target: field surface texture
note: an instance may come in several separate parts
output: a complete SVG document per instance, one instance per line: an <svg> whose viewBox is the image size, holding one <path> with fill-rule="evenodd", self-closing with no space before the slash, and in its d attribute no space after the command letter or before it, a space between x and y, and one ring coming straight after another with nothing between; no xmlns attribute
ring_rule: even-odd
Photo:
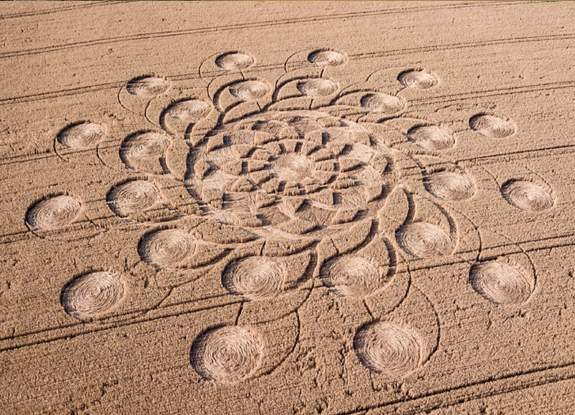
<svg viewBox="0 0 575 415"><path fill-rule="evenodd" d="M2 414L315 414L348 415L411 414L572 414L575 394L575 3L503 2L256 2L110 2L1 3L0 12L0 405Z"/></svg>

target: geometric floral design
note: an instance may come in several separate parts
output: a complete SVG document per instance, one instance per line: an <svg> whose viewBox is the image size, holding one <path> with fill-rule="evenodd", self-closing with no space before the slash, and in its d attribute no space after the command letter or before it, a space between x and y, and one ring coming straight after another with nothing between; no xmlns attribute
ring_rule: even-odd
<svg viewBox="0 0 575 415"><path fill-rule="evenodd" d="M478 230L456 207L475 195L477 183L464 166L443 155L458 142L458 135L445 126L406 113L410 103L397 91L410 90L415 94L440 85L440 79L430 71L415 69L395 74L396 92L366 84L341 85L330 73L349 61L345 54L331 50L317 50L306 53L306 66L291 66L273 83L249 74L257 59L243 52L227 52L203 64L199 72L208 83L205 94L171 97L172 81L158 76L142 76L129 81L119 94L120 103L132 109L151 127L131 133L113 151L133 175L114 185L105 197L111 212L122 219L150 225L136 248L142 261L167 272L208 266L219 271L221 289L243 302L235 326L208 325L190 346L191 365L202 379L230 384L273 371L278 364L266 360L278 341L265 333L269 311L284 308L282 315L291 315L308 299L311 291L323 286L367 315L365 326L358 327L353 340L358 362L369 370L392 378L407 376L427 363L438 346L440 326L432 301L410 281L411 267L419 261L442 261L454 257L470 264L469 286L495 306L528 302L535 286L534 270L527 255L519 249L499 259L483 255ZM89 320L116 307L125 295L122 279L109 271L84 275L64 290L64 310L74 317ZM78 220L83 214L81 202L71 195L53 195L31 206L25 217L29 228L39 235ZM502 185L502 202L534 214L554 207L553 191L540 178L519 178ZM107 126L92 122L78 122L66 128L54 139L59 152L96 150L101 158L105 150L98 145L107 135ZM500 114L480 113L465 121L470 129L493 140L494 144L517 131L513 121ZM426 323L403 322L400 304L416 297L427 304L418 318Z"/></svg>

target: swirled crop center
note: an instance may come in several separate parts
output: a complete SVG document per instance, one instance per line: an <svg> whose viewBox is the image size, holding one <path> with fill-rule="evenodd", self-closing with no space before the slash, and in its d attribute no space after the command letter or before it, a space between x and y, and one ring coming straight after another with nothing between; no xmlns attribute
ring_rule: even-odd
<svg viewBox="0 0 575 415"><path fill-rule="evenodd" d="M198 100L184 100L173 104L166 110L166 114L175 119L190 123L197 122L208 114L212 107L206 102Z"/></svg>
<svg viewBox="0 0 575 415"><path fill-rule="evenodd" d="M40 230L49 230L68 225L76 219L80 213L82 206L79 200L69 195L59 195L41 201L32 206L27 213L26 218L27 222L32 228Z"/></svg>
<svg viewBox="0 0 575 415"><path fill-rule="evenodd" d="M354 346L358 357L361 362L372 371L385 374L394 377L398 377L407 374L419 366L421 359L421 345L415 334L411 330L394 323L388 322L376 322L360 328L357 332L354 341Z"/></svg>
<svg viewBox="0 0 575 415"><path fill-rule="evenodd" d="M423 125L414 127L408 131L408 139L425 150L432 151L439 151L448 149L454 146L455 142L455 139L451 133L444 129L436 125Z"/></svg>
<svg viewBox="0 0 575 415"><path fill-rule="evenodd" d="M468 175L461 172L451 171L441 171L432 174L426 178L424 185L428 191L435 196L441 199L453 201L463 200L472 197L475 192L474 184L472 180Z"/></svg>
<svg viewBox="0 0 575 415"><path fill-rule="evenodd" d="M516 129L514 123L510 120L500 117L488 114L479 114L472 117L469 122L471 129L489 138L503 138L514 134Z"/></svg>
<svg viewBox="0 0 575 415"><path fill-rule="evenodd" d="M338 90L338 86L332 81L325 79L310 79L312 80L300 81L297 86L298 90L304 95L314 97L328 96L334 94Z"/></svg>
<svg viewBox="0 0 575 415"><path fill-rule="evenodd" d="M437 226L432 224L420 222L416 222L402 227L397 233L397 240L402 249L417 258L427 258L448 255L453 251L453 243L450 237L444 230Z"/></svg>
<svg viewBox="0 0 575 415"><path fill-rule="evenodd" d="M194 342L191 351L191 364L198 374L205 379L220 383L234 383L248 378L257 370L260 365L263 353L263 342L253 329L236 326L226 326L207 331Z"/></svg>
<svg viewBox="0 0 575 415"><path fill-rule="evenodd" d="M166 229L151 233L145 236L140 243L139 252L142 259L147 262L163 268L177 267L186 257L192 253L195 248L195 240L190 234L178 229Z"/></svg>
<svg viewBox="0 0 575 415"><path fill-rule="evenodd" d="M362 98L361 103L362 107L367 108L376 113L393 114L397 113L403 110L404 104L402 100L396 97L387 94L379 93L371 93Z"/></svg>
<svg viewBox="0 0 575 415"><path fill-rule="evenodd" d="M76 150L88 148L97 144L103 139L106 133L106 129L102 125L90 122L83 122L85 123L76 124L68 127L58 134L58 141L65 147Z"/></svg>
<svg viewBox="0 0 575 415"><path fill-rule="evenodd" d="M398 77L399 82L408 88L417 89L428 89L436 86L439 82L437 78L431 74L425 71L421 70L412 70L401 73Z"/></svg>
<svg viewBox="0 0 575 415"><path fill-rule="evenodd" d="M502 185L501 192L505 200L512 205L522 210L534 212L537 212L549 209L553 206L555 202L553 197L549 191L539 185L529 181L516 180L512 180Z"/></svg>
<svg viewBox="0 0 575 415"><path fill-rule="evenodd" d="M308 61L313 64L321 67L338 66L344 64L347 60L345 56L341 53L335 51L329 50L319 50L311 53L308 57Z"/></svg>
<svg viewBox="0 0 575 415"><path fill-rule="evenodd" d="M170 85L169 81L163 78L155 77L142 77L131 80L127 85L127 90L130 94L138 96L142 98L152 98L160 94L164 93L168 89Z"/></svg>
<svg viewBox="0 0 575 415"><path fill-rule="evenodd" d="M528 300L533 290L533 282L531 277L523 270L518 267L507 263L495 261L490 261L474 265L471 269L469 276L469 281L474 290L488 300L498 304L517 304L522 303Z"/></svg>
<svg viewBox="0 0 575 415"><path fill-rule="evenodd" d="M249 67L254 64L254 59L250 56L246 54L238 52L231 52L219 56L215 61L216 65L221 68L229 71L245 69Z"/></svg>
<svg viewBox="0 0 575 415"><path fill-rule="evenodd" d="M398 178L386 167L393 161L389 149L377 137L372 141L368 132L359 124L318 111L267 111L224 126L217 133L196 147L189 164L193 166L194 175L187 182L205 203L207 212L228 224L254 223L252 231L266 237L278 231L288 234L313 236L338 232L350 225L358 218L374 218L385 201L384 187L393 188ZM243 220L251 214L251 220ZM235 221L240 216L242 221Z"/></svg>
<svg viewBox="0 0 575 415"><path fill-rule="evenodd" d="M108 195L108 203L113 211L118 215L123 217L141 212L154 206L160 199L160 190L153 184L145 180L132 180L119 185L112 189Z"/></svg>
<svg viewBox="0 0 575 415"><path fill-rule="evenodd" d="M295 154L285 154L280 156L271 165L270 172L281 180L286 181L300 181L311 176L312 171L315 163L311 160L304 156Z"/></svg>
<svg viewBox="0 0 575 415"><path fill-rule="evenodd" d="M91 318L102 314L110 310L118 304L123 298L125 289L122 281L119 276L111 272L94 272L82 276L76 279L67 286L62 295L62 304L66 312L70 315L80 318Z"/></svg>
<svg viewBox="0 0 575 415"><path fill-rule="evenodd" d="M123 157L136 159L136 160L162 156L169 145L170 139L164 134L152 132L146 132L144 133L139 133L129 137L122 143L121 154Z"/></svg>
<svg viewBox="0 0 575 415"><path fill-rule="evenodd" d="M351 256L337 257L329 261L322 267L321 276L323 283L341 296L357 298L362 298L374 291L379 285L380 276L376 267L367 260L361 257Z"/></svg>
<svg viewBox="0 0 575 415"><path fill-rule="evenodd" d="M254 80L250 81L244 81L234 85L230 89L230 93L237 98L241 100L248 101L255 99L261 98L270 92L270 87L265 83L261 81Z"/></svg>
<svg viewBox="0 0 575 415"><path fill-rule="evenodd" d="M281 292L283 284L285 278L283 270L271 259L264 257L248 257L234 262L227 267L222 276L222 283L226 289L232 293L242 296L247 299L256 300L274 297Z"/></svg>

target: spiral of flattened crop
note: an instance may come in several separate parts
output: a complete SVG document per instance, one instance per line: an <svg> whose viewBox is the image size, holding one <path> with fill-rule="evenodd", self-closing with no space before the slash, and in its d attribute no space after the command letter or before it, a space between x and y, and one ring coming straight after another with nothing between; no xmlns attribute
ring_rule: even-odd
<svg viewBox="0 0 575 415"><path fill-rule="evenodd" d="M119 303L122 299L124 295L124 284L118 275L111 272L94 272L82 276L74 280L67 286L62 295L62 304L66 312L70 315L80 318L91 318L107 312Z"/></svg>
<svg viewBox="0 0 575 415"><path fill-rule="evenodd" d="M169 145L170 140L166 135L153 132L147 132L138 134L127 139L122 145L122 153L123 155L133 159L145 159L162 156Z"/></svg>
<svg viewBox="0 0 575 415"><path fill-rule="evenodd" d="M357 331L354 340L354 346L358 357L363 364L371 370L376 372L385 374L389 376L398 377L406 374L412 371L418 367L421 361L421 346L416 336L411 330L394 323L378 321L363 327Z"/></svg>
<svg viewBox="0 0 575 415"><path fill-rule="evenodd" d="M477 264L471 268L469 276L469 281L474 290L488 300L498 304L517 304L525 302L530 296L532 292L532 285L529 279L524 272L518 268L509 264L496 261L490 261Z"/></svg>
<svg viewBox="0 0 575 415"><path fill-rule="evenodd" d="M542 211L551 208L554 204L554 198L550 193L541 186L529 181L509 181L501 187L501 192L506 201L517 208L527 211Z"/></svg>
<svg viewBox="0 0 575 415"><path fill-rule="evenodd" d="M205 379L221 383L232 383L249 378L258 368L262 358L264 346L259 336L253 329L237 326L226 326L210 330L194 341L191 352L191 364L198 374Z"/></svg>
<svg viewBox="0 0 575 415"><path fill-rule="evenodd" d="M238 260L228 266L222 276L222 283L226 289L232 293L242 296L247 299L254 300L269 298L276 296L282 289L285 277L282 269L272 260L268 258L255 256Z"/></svg>
<svg viewBox="0 0 575 415"><path fill-rule="evenodd" d="M112 189L108 195L108 203L111 209L119 216L123 217L145 211L155 205L160 198L160 190L152 183L145 180L133 180L121 184Z"/></svg>
<svg viewBox="0 0 575 415"><path fill-rule="evenodd" d="M404 104L402 100L394 96L386 94L380 93L371 93L361 98L361 106L373 112L385 114L392 114L400 112L404 108Z"/></svg>
<svg viewBox="0 0 575 415"><path fill-rule="evenodd" d="M180 230L174 229L164 229L152 233L145 236L140 244L139 251L141 258L145 261L163 268L175 267L191 253L195 247L195 243L194 239L190 234Z"/></svg>
<svg viewBox="0 0 575 415"><path fill-rule="evenodd" d="M329 50L320 50L311 53L308 57L309 62L318 66L338 66L344 64L346 61L346 57L342 54L338 52Z"/></svg>
<svg viewBox="0 0 575 415"><path fill-rule="evenodd" d="M230 71L235 70L245 69L254 64L254 59L250 56L246 54L237 52L233 52L231 53L227 53L216 58L216 65L221 68Z"/></svg>
<svg viewBox="0 0 575 415"><path fill-rule="evenodd" d="M433 87L438 84L438 80L431 74L425 71L417 70L411 70L403 73L399 75L398 80L405 86L409 88L416 89L428 89Z"/></svg>
<svg viewBox="0 0 575 415"><path fill-rule="evenodd" d="M251 81L245 81L235 84L230 87L230 93L237 98L244 101L248 101L261 98L270 92L270 87L265 83L261 81L253 80Z"/></svg>
<svg viewBox="0 0 575 415"><path fill-rule="evenodd" d="M167 115L175 119L185 122L194 123L208 115L211 110L211 106L204 101L191 99L174 103L167 110Z"/></svg>
<svg viewBox="0 0 575 415"><path fill-rule="evenodd" d="M425 186L430 193L441 199L455 201L467 199L474 195L475 190L473 182L469 176L461 172L447 171L441 171L431 174L425 181Z"/></svg>
<svg viewBox="0 0 575 415"><path fill-rule="evenodd" d="M408 133L408 139L423 149L431 151L444 150L453 147L455 143L455 138L447 131L435 125L425 125L412 128Z"/></svg>
<svg viewBox="0 0 575 415"><path fill-rule="evenodd" d="M317 78L298 82L297 89L304 95L314 97L328 96L334 93L338 90L338 86L333 81L326 79Z"/></svg>
<svg viewBox="0 0 575 415"><path fill-rule="evenodd" d="M67 225L73 221L79 214L81 209L81 205L80 201L73 197L68 195L59 195L41 201L32 206L27 213L26 218L27 222L32 228L40 230L49 230Z"/></svg>
<svg viewBox="0 0 575 415"><path fill-rule="evenodd" d="M348 256L337 257L329 261L322 267L321 274L321 278L324 284L338 294L348 297L358 298L362 298L369 294L378 287L378 282L380 278L377 268L364 258L356 256L346 255Z"/></svg>
<svg viewBox="0 0 575 415"><path fill-rule="evenodd" d="M58 136L58 141L65 147L72 149L84 149L93 146L102 140L106 131L103 125L89 122L78 124L69 127L62 131Z"/></svg>
<svg viewBox="0 0 575 415"><path fill-rule="evenodd" d="M453 244L451 239L447 233L437 226L428 223L420 222L415 222L401 228L397 233L397 241L401 248L412 255L419 258L425 258L448 255L453 251Z"/></svg>
<svg viewBox="0 0 575 415"><path fill-rule="evenodd" d="M154 77L141 77L143 78L138 78L131 81L127 84L127 90L130 94L144 98L152 98L156 96L165 92L169 88L170 82L164 78Z"/></svg>
<svg viewBox="0 0 575 415"><path fill-rule="evenodd" d="M515 133L515 126L509 121L499 117L486 114L480 114L471 118L469 124L472 129L485 136L491 138L503 138Z"/></svg>

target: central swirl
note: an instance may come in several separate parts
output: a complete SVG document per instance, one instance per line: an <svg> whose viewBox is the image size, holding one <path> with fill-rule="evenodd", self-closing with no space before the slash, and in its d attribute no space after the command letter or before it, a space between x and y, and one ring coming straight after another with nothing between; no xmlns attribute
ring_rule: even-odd
<svg viewBox="0 0 575 415"><path fill-rule="evenodd" d="M309 236L314 237L337 233L361 218L374 218L384 202L384 189L395 185L396 179L386 168L393 158L382 140L375 139L359 124L318 111L265 111L233 123L226 124L197 146L191 154L194 175L187 182L205 204L204 211L223 222L251 228L253 232L262 236L280 233L285 237Z"/></svg>
<svg viewBox="0 0 575 415"><path fill-rule="evenodd" d="M291 181L300 182L306 178L311 178L311 174L314 167L314 162L306 157L301 155L293 154L285 154L279 156L271 165L270 172L272 175L283 181Z"/></svg>

